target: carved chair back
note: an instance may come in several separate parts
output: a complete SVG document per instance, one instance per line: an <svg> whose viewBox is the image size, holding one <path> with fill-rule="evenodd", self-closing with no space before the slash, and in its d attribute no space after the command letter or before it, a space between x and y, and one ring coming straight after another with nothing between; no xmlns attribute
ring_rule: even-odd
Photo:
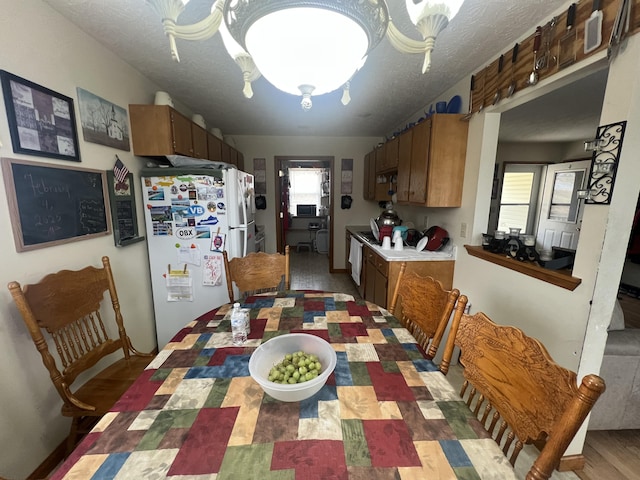
<svg viewBox="0 0 640 480"><path fill-rule="evenodd" d="M441 282L429 276L425 277L412 272L406 273L407 262L402 262L388 311L395 315L397 307L401 306L400 320L411 333L425 351L427 358L433 359L437 352L457 301L460 314L464 311L467 301L466 297L460 302L460 293L457 288L450 291L444 289ZM443 355L439 368L445 375L448 371L453 350L447 355Z"/></svg>
<svg viewBox="0 0 640 480"><path fill-rule="evenodd" d="M126 332L109 259L106 255L102 259L103 268L89 266L78 271L64 270L46 276L37 283L22 287L16 280L9 283L8 288L55 387L63 401L62 415L74 417L68 446L74 445L79 419L86 416L101 416L107 411L144 368L154 354L141 353L134 349ZM124 357L121 365L107 367L118 373L112 377L105 373L93 383L89 381L73 393L72 385L79 375L95 366L99 361L118 350L122 350ZM131 354L142 357L134 360Z"/></svg>
<svg viewBox="0 0 640 480"><path fill-rule="evenodd" d="M447 344L454 344L462 349L460 360L465 380L461 390L461 397L500 446L513 466L524 444L533 444L540 449L540 453L526 476L527 480L546 480L558 466L564 452L605 387L604 381L596 375L586 375L578 387L576 374L554 362L543 345L536 339L526 335L516 327L497 325L481 312L472 316L463 314L452 322L451 332Z"/></svg>
<svg viewBox="0 0 640 480"><path fill-rule="evenodd" d="M286 244L284 255L278 253L272 254L261 252L253 252L244 257L238 257L228 260L227 251L223 252L228 291L230 302L234 302L233 282L239 288L241 297L245 298L251 294L290 288L289 246Z"/></svg>

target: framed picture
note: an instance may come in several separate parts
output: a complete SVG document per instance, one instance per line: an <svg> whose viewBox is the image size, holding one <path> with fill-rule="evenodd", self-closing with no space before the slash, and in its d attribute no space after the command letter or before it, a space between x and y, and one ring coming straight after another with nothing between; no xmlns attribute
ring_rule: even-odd
<svg viewBox="0 0 640 480"><path fill-rule="evenodd" d="M108 101L88 91L78 87L77 89L80 119L84 140L88 142L100 144L126 151L130 150L128 122L127 111L123 108Z"/></svg>
<svg viewBox="0 0 640 480"><path fill-rule="evenodd" d="M2 85L9 128L14 152L79 162L80 160L73 99L53 91L5 71L0 70L0 78Z"/></svg>

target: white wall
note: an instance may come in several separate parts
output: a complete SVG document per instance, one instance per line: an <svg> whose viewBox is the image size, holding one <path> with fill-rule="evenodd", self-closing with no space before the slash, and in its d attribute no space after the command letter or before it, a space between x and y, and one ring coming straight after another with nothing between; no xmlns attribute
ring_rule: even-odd
<svg viewBox="0 0 640 480"><path fill-rule="evenodd" d="M81 87L124 108L130 103L153 103L153 93L158 89L129 65L124 63L39 0L22 0L18 2L2 0L4 14L0 16L0 68L74 99L78 126L79 122L76 87ZM60 415L61 402L7 290L4 286L0 291L0 374L3 386L0 392L0 476L13 479L24 478L36 468L67 435L70 421ZM134 345L140 350L149 351L156 347L146 245L142 242L122 248L115 248L112 235L21 253L15 251L6 197L4 191L0 195L0 241L2 249L1 286L15 279L22 284L36 282L46 274L63 269L76 269L88 265L101 266L101 256L108 255L111 260L127 329ZM107 170L113 167L115 153L135 174L144 162L129 152L85 142L79 129L80 167ZM4 101L0 97L0 157L28 159L45 163L72 166L72 162L14 154L5 115ZM144 235L144 225L138 187L138 225Z"/></svg>
<svg viewBox="0 0 640 480"><path fill-rule="evenodd" d="M265 247L267 252L276 252L276 217L277 207L275 195L276 177L274 156L334 156L334 169L332 173L333 185L333 199L334 226L333 237L333 267L337 269L345 268L345 227L349 225L368 225L370 218L380 213L377 203L365 201L363 195L364 157L381 139L377 137L303 137L293 136L277 137L255 136L234 136L237 149L243 152L245 170L253 172L253 158L266 158L267 209L257 211L256 224L265 225L266 238ZM351 196L353 200L351 208L343 210L340 208L342 195L340 190L341 162L343 158L353 158L353 183Z"/></svg>

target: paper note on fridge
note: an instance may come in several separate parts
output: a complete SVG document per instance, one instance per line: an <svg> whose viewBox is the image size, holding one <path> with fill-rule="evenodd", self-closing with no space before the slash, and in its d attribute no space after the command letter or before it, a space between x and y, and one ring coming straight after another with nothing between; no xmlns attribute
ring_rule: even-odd
<svg viewBox="0 0 640 480"><path fill-rule="evenodd" d="M175 271L171 270L166 276L167 297L167 301L172 302L193 302L193 285L191 275L189 271Z"/></svg>
<svg viewBox="0 0 640 480"><path fill-rule="evenodd" d="M178 257L177 259L178 263L184 263L199 266L201 265L201 258L199 245L194 243L195 244L182 245L178 245Z"/></svg>
<svg viewBox="0 0 640 480"><path fill-rule="evenodd" d="M222 284L222 278L223 264L221 255L204 255L203 281L203 285L210 286L217 286Z"/></svg>

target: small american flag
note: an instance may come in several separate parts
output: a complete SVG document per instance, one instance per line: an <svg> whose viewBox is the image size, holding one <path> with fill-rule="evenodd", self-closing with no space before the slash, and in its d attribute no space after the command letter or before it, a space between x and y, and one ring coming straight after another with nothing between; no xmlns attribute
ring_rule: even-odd
<svg viewBox="0 0 640 480"><path fill-rule="evenodd" d="M116 162L113 169L114 175L118 182L124 182L126 178L129 173L128 169L119 158L120 157L116 156Z"/></svg>

